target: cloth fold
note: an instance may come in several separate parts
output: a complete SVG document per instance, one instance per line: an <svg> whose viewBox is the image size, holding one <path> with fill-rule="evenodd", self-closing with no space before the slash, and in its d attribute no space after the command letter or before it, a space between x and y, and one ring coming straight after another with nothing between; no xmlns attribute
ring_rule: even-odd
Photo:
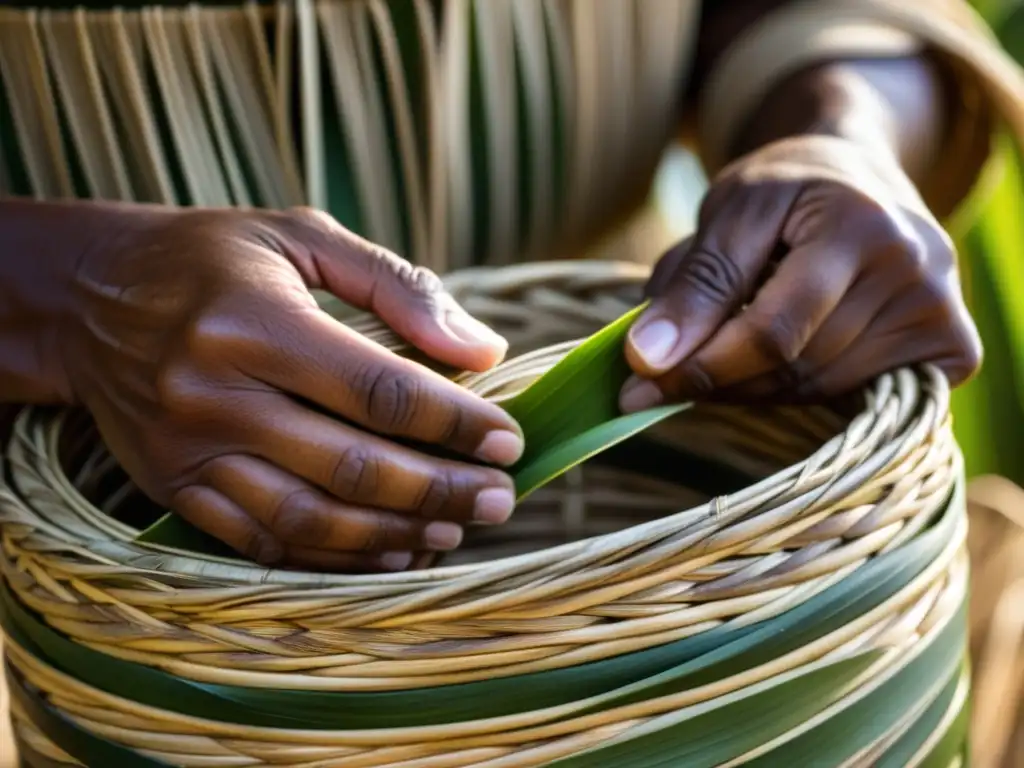
<svg viewBox="0 0 1024 768"><path fill-rule="evenodd" d="M710 175L726 164L728 149L742 126L774 83L808 65L828 59L890 57L925 50L947 63L956 78L961 101L943 154L921 192L934 214L945 219L967 198L989 156L994 126L1004 124L1018 142L1024 142L1024 73L1005 52L980 16L963 0L797 0L772 13L736 40L719 60L704 86L697 125L699 152Z"/></svg>

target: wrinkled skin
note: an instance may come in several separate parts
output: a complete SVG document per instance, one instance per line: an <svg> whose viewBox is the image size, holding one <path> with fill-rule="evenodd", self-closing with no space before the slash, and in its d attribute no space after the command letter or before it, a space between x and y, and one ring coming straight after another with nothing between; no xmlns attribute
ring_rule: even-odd
<svg viewBox="0 0 1024 768"><path fill-rule="evenodd" d="M518 427L505 412L433 373L362 338L319 310L309 290L326 289L349 303L378 314L401 335L441 362L481 371L501 360L506 343L459 308L434 276L351 234L326 215L314 212L156 211L136 216L80 259L74 276L75 320L62 330L60 354L74 399L90 409L106 442L136 482L150 496L250 558L266 564L346 571L406 568L416 551L450 549L458 545L466 523L503 523L514 507L512 481L505 472L480 464L511 465L523 449ZM392 438L439 446L466 457L466 461L436 459L394 442Z"/></svg>
<svg viewBox="0 0 1024 768"><path fill-rule="evenodd" d="M353 235L324 214L305 210L282 212L151 210L133 215L78 260L73 280L74 318L60 333L59 355L73 401L88 406L113 452L146 493L250 558L272 565L346 571L408 568L415 552L451 549L460 543L465 525L502 523L514 509L512 480L497 467L512 465L523 449L518 427L501 409L360 337L318 309L310 291L321 288L378 316L431 357L457 367L483 371L502 359L506 343L459 308L434 276ZM632 411L667 399L714 398L757 402L828 397L856 389L884 371L912 362L935 362L957 384L971 375L980 361L980 344L959 289L952 245L894 159L838 138L808 136L769 143L726 168L715 180L701 210L698 233L662 258L647 288L653 304L631 332L626 353L637 375L623 390L622 407ZM407 445L437 446L465 460L438 459Z"/></svg>
<svg viewBox="0 0 1024 768"><path fill-rule="evenodd" d="M962 298L953 246L893 157L839 138L806 136L772 142L732 163L714 181L700 211L697 233L662 257L647 288L652 304L631 330L626 353L636 374L625 386L620 400L625 410L642 409L666 400L701 398L748 401L808 401L840 395L864 385L883 372L909 364L929 362L939 366L955 386L970 377L981 363L981 342Z"/></svg>

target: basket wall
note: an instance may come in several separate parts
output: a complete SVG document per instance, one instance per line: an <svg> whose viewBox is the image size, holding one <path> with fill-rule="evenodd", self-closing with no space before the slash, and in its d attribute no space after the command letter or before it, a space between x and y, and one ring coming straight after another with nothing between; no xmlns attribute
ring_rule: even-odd
<svg viewBox="0 0 1024 768"><path fill-rule="evenodd" d="M0 490L2 609L14 728L25 754L44 765L81 764L86 754L134 755L138 765L430 766L639 765L730 765L808 760L815 765L957 764L963 757L967 568L961 462L949 426L947 385L929 368L881 377L853 410L698 407L568 475L525 502L508 527L468 537L466 549L439 569L372 577L284 572L134 543L134 530L103 512L130 501L132 491L79 415L23 412L4 455L8 486ZM571 263L473 271L450 277L451 288L470 311L506 333L519 354L587 335L634 305L646 271L616 263ZM513 358L493 375L463 381L491 399L519 390L570 347ZM360 317L351 324L397 349L398 343Z"/></svg>

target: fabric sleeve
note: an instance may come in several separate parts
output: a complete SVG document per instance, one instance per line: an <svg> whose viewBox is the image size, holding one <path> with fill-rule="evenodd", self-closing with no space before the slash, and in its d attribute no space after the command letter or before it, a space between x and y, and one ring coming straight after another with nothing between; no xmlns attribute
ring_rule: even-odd
<svg viewBox="0 0 1024 768"><path fill-rule="evenodd" d="M969 194L987 160L995 123L1004 122L1019 141L1024 140L1024 75L965 0L798 0L770 14L738 38L723 54L708 77L700 100L697 130L698 151L709 175L717 172L727 161L727 152L739 129L776 82L815 62L833 59L905 56L923 51L942 60L955 77L959 99L944 149L920 191L935 215L947 218Z"/></svg>

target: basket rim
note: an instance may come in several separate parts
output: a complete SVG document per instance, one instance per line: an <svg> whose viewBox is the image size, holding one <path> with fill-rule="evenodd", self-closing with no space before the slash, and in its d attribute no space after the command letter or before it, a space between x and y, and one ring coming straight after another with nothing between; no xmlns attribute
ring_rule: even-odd
<svg viewBox="0 0 1024 768"><path fill-rule="evenodd" d="M139 574L212 577L202 565L218 566L216 580L226 584L257 584L268 589L315 587L319 589L373 587L420 587L439 582L459 581L464 577L479 576L489 583L526 571L551 566L573 556L609 554L640 543L644 539L671 533L677 527L705 519L722 520L721 507L733 508L738 500L748 499L817 467L825 455L841 453L854 440L858 424L891 405L890 400L902 396L904 410L914 407L905 401L923 401L930 412L925 429L935 428L947 410L950 387L937 367L923 364L881 375L865 392L865 407L852 418L845 429L812 455L778 471L737 492L685 510L621 530L535 551L488 561L401 572L362 574L337 574L268 568L245 561L186 551L147 542L133 541L139 531L106 515L89 503L65 474L56 456L56 443L67 412L59 412L51 420L52 410L29 407L19 413L6 461L11 461L11 454L31 454L33 448L23 437L41 411L48 432L48 455L41 458L65 495L78 509L88 509L91 515L100 515L108 526L120 533L119 550L101 547L105 539L75 541L66 535L62 536L68 545L99 544L99 548L89 547L95 554ZM190 561L198 566L191 574L130 563L131 558L162 554L173 556L179 565ZM14 494L0 485L0 502ZM903 412L897 420L906 421L912 414Z"/></svg>

